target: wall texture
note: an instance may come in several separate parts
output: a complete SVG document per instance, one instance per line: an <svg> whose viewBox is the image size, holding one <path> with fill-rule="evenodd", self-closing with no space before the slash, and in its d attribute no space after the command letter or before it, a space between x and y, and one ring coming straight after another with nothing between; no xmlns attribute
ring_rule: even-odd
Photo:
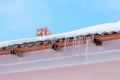
<svg viewBox="0 0 120 80"><path fill-rule="evenodd" d="M67 67L61 68L52 69L42 70L33 71L25 72L16 73L6 74L0 75L0 80L120 80L120 60L116 61L112 61L99 63L89 64L80 65Z"/></svg>

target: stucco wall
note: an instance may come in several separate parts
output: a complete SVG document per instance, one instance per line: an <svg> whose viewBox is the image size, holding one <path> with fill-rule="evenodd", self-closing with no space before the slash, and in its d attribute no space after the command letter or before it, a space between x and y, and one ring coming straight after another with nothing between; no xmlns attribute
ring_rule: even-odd
<svg viewBox="0 0 120 80"><path fill-rule="evenodd" d="M75 66L66 67L62 68L51 69L43 70L32 71L26 72L14 73L8 74L4 74L0 75L0 80L120 80L120 60L118 61L113 61L98 63L91 64L87 64Z"/></svg>

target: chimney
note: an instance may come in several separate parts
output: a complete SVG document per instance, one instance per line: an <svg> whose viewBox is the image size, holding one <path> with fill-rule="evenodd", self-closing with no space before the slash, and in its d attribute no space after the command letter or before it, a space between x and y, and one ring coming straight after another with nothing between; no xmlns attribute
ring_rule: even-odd
<svg viewBox="0 0 120 80"><path fill-rule="evenodd" d="M38 29L37 30L36 36L38 37L42 36L46 36L51 35L51 33L47 27L42 28Z"/></svg>

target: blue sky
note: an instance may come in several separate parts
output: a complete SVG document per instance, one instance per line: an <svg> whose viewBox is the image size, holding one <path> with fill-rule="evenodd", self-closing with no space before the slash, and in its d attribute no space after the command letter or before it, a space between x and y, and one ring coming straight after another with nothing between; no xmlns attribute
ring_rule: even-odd
<svg viewBox="0 0 120 80"><path fill-rule="evenodd" d="M120 0L0 0L0 41L6 41L10 40L26 38L35 37L37 27L38 28L45 27L46 25L50 29L53 34L61 33L65 32L79 29L85 27L98 24L111 22L115 22L119 20L120 20Z"/></svg>

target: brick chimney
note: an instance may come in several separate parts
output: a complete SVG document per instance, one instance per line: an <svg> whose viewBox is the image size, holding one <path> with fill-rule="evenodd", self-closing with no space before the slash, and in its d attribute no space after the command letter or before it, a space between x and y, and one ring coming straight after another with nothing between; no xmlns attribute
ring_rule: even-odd
<svg viewBox="0 0 120 80"><path fill-rule="evenodd" d="M51 33L47 27L42 28L38 29L37 30L36 36L38 37L42 36L46 36L51 35Z"/></svg>

